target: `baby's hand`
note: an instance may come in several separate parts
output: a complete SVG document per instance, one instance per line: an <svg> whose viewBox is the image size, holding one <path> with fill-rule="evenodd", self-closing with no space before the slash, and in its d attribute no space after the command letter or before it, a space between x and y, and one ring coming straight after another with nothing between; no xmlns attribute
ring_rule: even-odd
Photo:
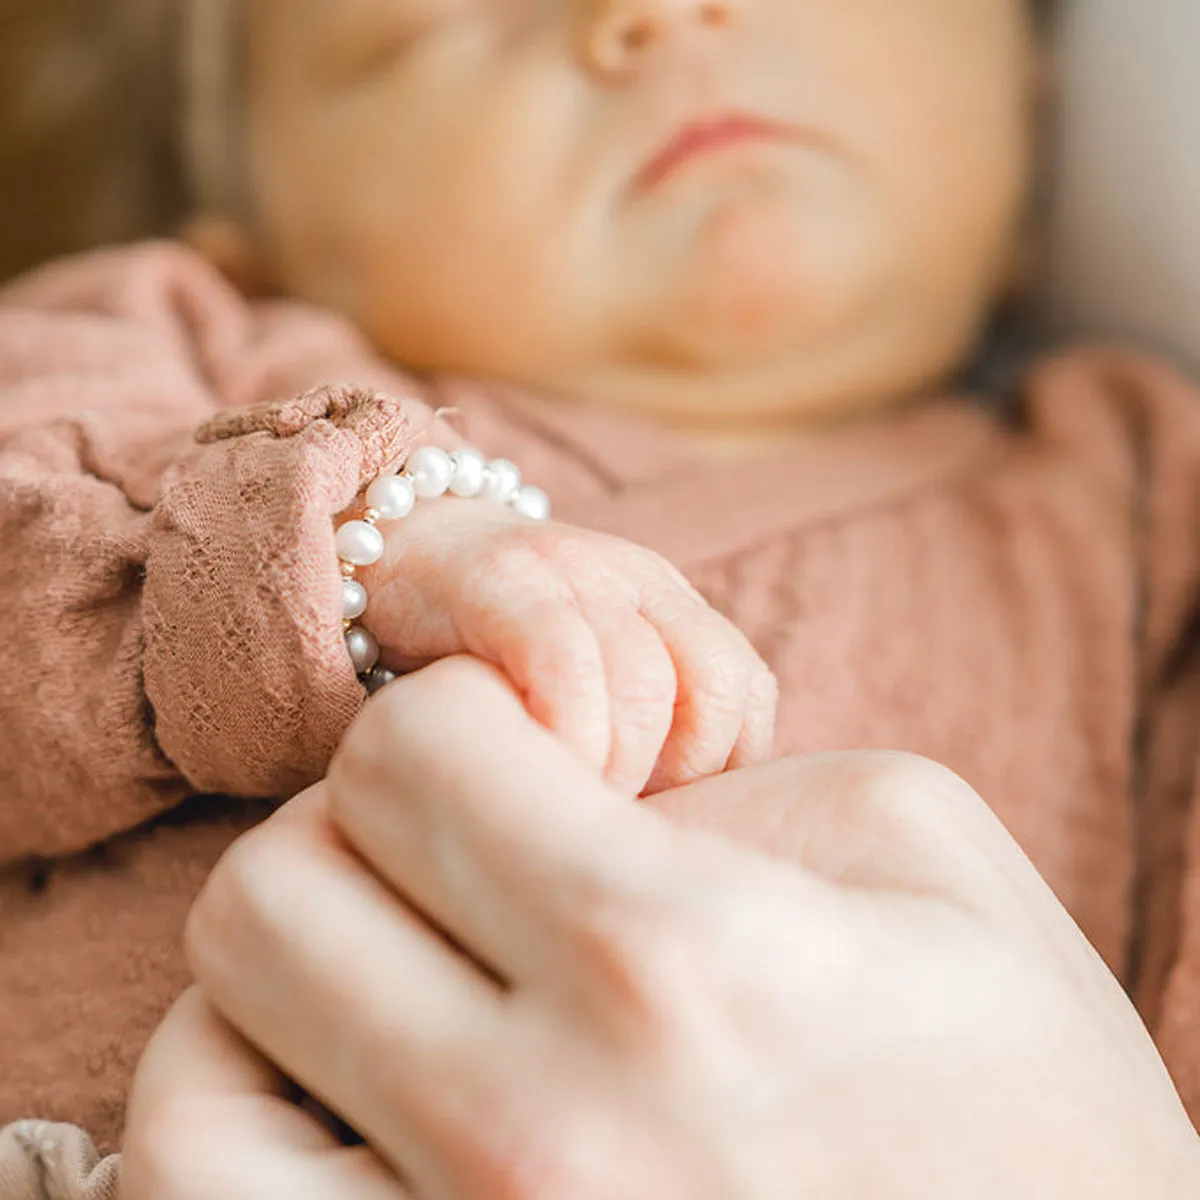
<svg viewBox="0 0 1200 1200"><path fill-rule="evenodd" d="M385 526L388 547L383 561L362 576L372 597L365 623L380 641L384 666L407 671L453 654L468 653L497 664L520 690L531 715L563 737L630 794L661 790L765 759L771 751L776 701L775 679L741 632L713 610L673 566L652 552L622 540L559 524L536 525L501 506L450 499L421 505L399 526Z"/></svg>

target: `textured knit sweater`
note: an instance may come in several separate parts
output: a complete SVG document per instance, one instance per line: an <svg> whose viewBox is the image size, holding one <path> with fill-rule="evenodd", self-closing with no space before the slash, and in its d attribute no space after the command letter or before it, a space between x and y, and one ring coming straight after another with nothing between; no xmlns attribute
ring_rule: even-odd
<svg viewBox="0 0 1200 1200"><path fill-rule="evenodd" d="M711 462L673 432L634 419L456 381L413 382L386 365L338 318L296 305L247 303L183 248L155 244L58 264L0 292L0 602L7 621L0 661L0 1122L33 1118L82 1126L106 1151L118 1145L126 1090L146 1038L188 981L179 944L185 913L217 856L272 803L317 779L364 698L343 645L333 518L442 404L460 410L462 434L489 454L509 456L553 496L558 519L625 536L663 553L751 638L780 681L779 753L889 747L928 755L957 771L988 800L1137 1001L1195 1118L1200 1118L1200 823L1191 817L1200 714L1200 398L1170 371L1134 356L1098 350L1065 353L1035 368L1016 410L1001 415L965 395L938 398L797 442L751 461ZM37 1198L49 1176L64 1195L107 1196L115 1165L92 1166L85 1144L55 1127L25 1124L0 1133L0 1197Z"/></svg>

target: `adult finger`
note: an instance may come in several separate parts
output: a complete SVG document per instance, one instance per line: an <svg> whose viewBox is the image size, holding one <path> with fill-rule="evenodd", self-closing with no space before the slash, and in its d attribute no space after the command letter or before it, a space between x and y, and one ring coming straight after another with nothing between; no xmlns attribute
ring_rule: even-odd
<svg viewBox="0 0 1200 1200"><path fill-rule="evenodd" d="M268 821L240 839L215 868L188 921L187 956L198 981L222 1015L269 1058L388 1155L388 1162L419 1179L431 1133L427 1126L438 1118L428 1098L449 1075L464 1089L469 1078L454 1066L486 1058L488 1048L501 1040L502 992L497 982L464 957L377 880L344 845L325 818L320 787L311 792L279 822Z"/></svg>
<svg viewBox="0 0 1200 1200"><path fill-rule="evenodd" d="M398 682L372 701L348 735L329 773L329 801L332 818L354 848L387 880L501 977L513 981L568 975L573 942L590 917L618 906L650 905L688 865L673 862L687 841L655 814L620 795L556 738L530 719L503 678L475 659L448 660Z"/></svg>
<svg viewBox="0 0 1200 1200"><path fill-rule="evenodd" d="M287 1196L292 1200L412 1200L411 1194L371 1149L342 1147L319 1123L287 1099L288 1081L214 1011L198 989L192 989L175 1004L145 1051L131 1094L122 1153L121 1190L122 1200L256 1200L264 1196Z"/></svg>

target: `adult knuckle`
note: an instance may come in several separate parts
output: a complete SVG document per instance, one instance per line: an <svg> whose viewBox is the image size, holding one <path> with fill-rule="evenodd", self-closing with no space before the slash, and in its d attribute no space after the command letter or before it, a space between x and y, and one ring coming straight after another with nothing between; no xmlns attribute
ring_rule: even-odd
<svg viewBox="0 0 1200 1200"><path fill-rule="evenodd" d="M882 800L905 809L911 808L917 812L940 811L958 806L969 799L977 799L975 793L966 782L949 768L929 758L905 752L890 752L876 755L877 768L874 785Z"/></svg>
<svg viewBox="0 0 1200 1200"><path fill-rule="evenodd" d="M203 976L216 948L232 946L231 937L237 937L242 924L241 914L253 906L250 900L258 874L256 865L258 857L256 841L252 835L244 835L225 852L209 875L188 914L183 931L183 945L186 958L195 974Z"/></svg>
<svg viewBox="0 0 1200 1200"><path fill-rule="evenodd" d="M581 1163L587 1160L588 1149L578 1122L569 1119L561 1112L554 1114L547 1110L542 1112L538 1128L495 1145L477 1166L477 1173L485 1189L481 1193L500 1200L560 1200L564 1197L585 1197L590 1195L587 1172L581 1169Z"/></svg>
<svg viewBox="0 0 1200 1200"><path fill-rule="evenodd" d="M369 1049L362 1047L351 1037L344 1042L345 1052L337 1055L345 1086L352 1088L362 1103L381 1113L405 1112L412 1104L412 1074L426 1071L444 1073L447 1078L469 1077L471 1064L461 1061L441 1037L428 1039L428 1043L415 1048L411 1029L406 1029L399 1014L376 1007L371 1016ZM436 1119L445 1124L454 1124L453 1120L439 1111ZM455 1127L454 1131L464 1142L469 1130ZM398 1069L398 1064L404 1064L406 1069Z"/></svg>
<svg viewBox="0 0 1200 1200"><path fill-rule="evenodd" d="M376 784L393 774L397 760L407 761L420 752L422 739L421 716L430 701L445 685L440 681L430 677L414 688L405 678L383 691L362 709L347 731L330 764L327 775L330 810L338 810L372 781Z"/></svg>
<svg viewBox="0 0 1200 1200"><path fill-rule="evenodd" d="M281 837L268 825L240 837L220 858L190 910L184 926L184 950L187 961L200 980L233 964L253 959L256 943L276 925L280 912L287 910L291 903L289 880L296 878L302 867L291 847L291 834Z"/></svg>
<svg viewBox="0 0 1200 1200"><path fill-rule="evenodd" d="M982 802L976 792L950 769L926 757L902 752L873 752L861 757L858 798L866 818L875 821L882 820L908 835L941 834L948 828L960 826Z"/></svg>
<svg viewBox="0 0 1200 1200"><path fill-rule="evenodd" d="M579 1089L564 1092L560 1086L540 1087L532 1080L520 1106L510 1106L505 1118L481 1132L477 1123L463 1139L467 1151L456 1160L463 1195L478 1195L507 1200L610 1200L615 1196L660 1195L646 1186L650 1178L660 1185L663 1178L637 1129L632 1130L637 1148L637 1159L621 1155L621 1144L629 1142L631 1130L628 1117Z"/></svg>
<svg viewBox="0 0 1200 1200"><path fill-rule="evenodd" d="M713 949L696 925L661 901L629 900L596 908L580 929L582 950L609 1012L628 1031L663 1047L678 1033L681 1007L691 999L707 993L713 972Z"/></svg>
<svg viewBox="0 0 1200 1200"><path fill-rule="evenodd" d="M412 694L413 688L408 678L403 678L382 692L362 708L347 730L332 760L329 773L330 777L374 767L382 746L389 745L407 733L408 719L414 708ZM431 687L431 681L425 681L424 689Z"/></svg>
<svg viewBox="0 0 1200 1200"><path fill-rule="evenodd" d="M454 727L454 716L468 711L485 716L511 703L511 698L497 670L480 660L465 656L454 656L397 681L366 704L350 726L332 760L327 776L330 810L341 813L359 797L373 796L395 783L400 772L408 773L423 763L436 763L446 752L446 731Z"/></svg>

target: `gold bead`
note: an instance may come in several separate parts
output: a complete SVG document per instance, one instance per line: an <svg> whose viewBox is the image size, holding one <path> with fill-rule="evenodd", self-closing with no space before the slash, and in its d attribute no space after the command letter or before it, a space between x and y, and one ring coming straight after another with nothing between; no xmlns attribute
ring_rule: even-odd
<svg viewBox="0 0 1200 1200"><path fill-rule="evenodd" d="M341 572L344 578L349 579L353 579L356 573L356 567L354 564L347 562L342 562L341 567Z"/></svg>
<svg viewBox="0 0 1200 1200"><path fill-rule="evenodd" d="M363 516L362 520L368 524L374 525L379 521L381 514L379 510L375 508L367 508Z"/></svg>

